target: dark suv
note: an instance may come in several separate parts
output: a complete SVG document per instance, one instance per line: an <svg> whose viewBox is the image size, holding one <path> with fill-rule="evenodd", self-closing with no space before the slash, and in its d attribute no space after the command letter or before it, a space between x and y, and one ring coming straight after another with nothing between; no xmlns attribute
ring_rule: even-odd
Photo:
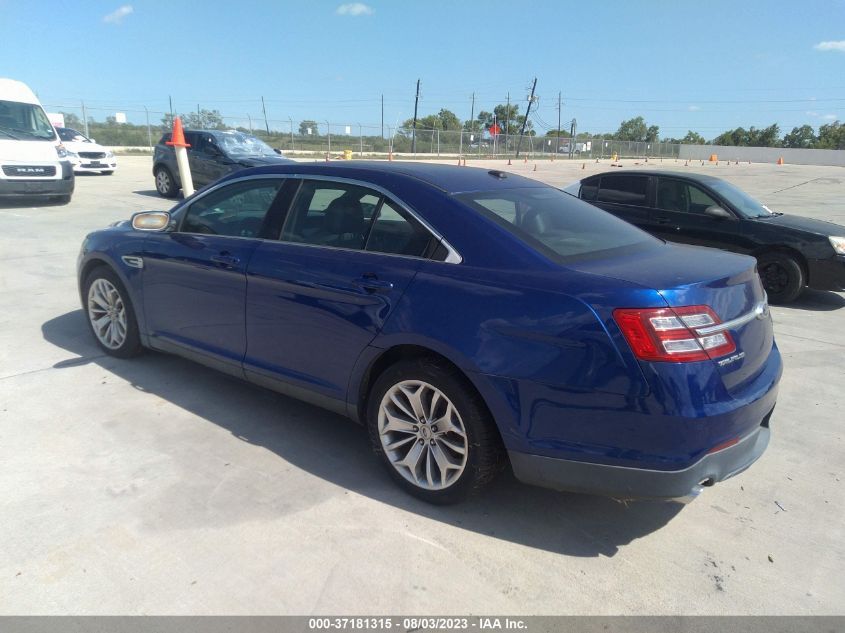
<svg viewBox="0 0 845 633"><path fill-rule="evenodd" d="M199 188L220 178L225 175L243 168L292 162L258 138L238 131L209 131L185 130L185 140L190 146L187 150L192 179L195 187ZM181 183L173 147L166 144L171 138L171 133L165 133L155 147L153 158L153 172L156 189L161 196L168 197L176 197L181 187Z"/></svg>

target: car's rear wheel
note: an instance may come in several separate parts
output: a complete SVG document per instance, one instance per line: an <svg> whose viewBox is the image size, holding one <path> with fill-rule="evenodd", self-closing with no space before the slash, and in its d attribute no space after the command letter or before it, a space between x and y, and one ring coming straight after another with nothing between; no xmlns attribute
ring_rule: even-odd
<svg viewBox="0 0 845 633"><path fill-rule="evenodd" d="M788 303L796 299L802 291L805 283L803 270L800 264L789 254L776 252L772 252L758 256L758 271L765 290L771 303Z"/></svg>
<svg viewBox="0 0 845 633"><path fill-rule="evenodd" d="M369 397L367 411L367 424L373 448L394 480L405 490L426 501L441 504L454 503L479 490L495 476L503 463L501 441L487 410L477 393L459 372L431 359L419 358L400 362L390 367L376 380Z"/></svg>
<svg viewBox="0 0 845 633"><path fill-rule="evenodd" d="M107 354L122 358L126 358L139 354L142 348L140 341L139 330L132 305L127 292L116 273L106 266L98 266L87 275L83 289L86 300L86 313L88 324L99 345Z"/></svg>
<svg viewBox="0 0 845 633"><path fill-rule="evenodd" d="M178 190L172 174L169 169L163 166L157 166L154 173L156 190L162 197L172 198L176 197Z"/></svg>

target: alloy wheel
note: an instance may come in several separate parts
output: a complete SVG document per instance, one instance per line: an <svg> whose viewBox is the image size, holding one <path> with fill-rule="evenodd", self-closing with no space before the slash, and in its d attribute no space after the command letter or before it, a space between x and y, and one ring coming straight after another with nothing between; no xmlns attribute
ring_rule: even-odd
<svg viewBox="0 0 845 633"><path fill-rule="evenodd" d="M378 419L378 429L382 447L389 461L399 474L414 485L427 490L442 490L452 485L460 478L466 467L468 451L467 434L459 413L453 404L443 392L425 381L407 380L396 384L385 393L380 405Z"/></svg>
<svg viewBox="0 0 845 633"><path fill-rule="evenodd" d="M171 182L169 174L165 170L161 169L156 173L156 185L159 193L164 194L169 192L171 187Z"/></svg>
<svg viewBox="0 0 845 633"><path fill-rule="evenodd" d="M102 278L98 278L91 285L88 292L88 316L94 332L101 344L112 350L120 348L126 340L127 334L127 315L125 305L119 292L111 282Z"/></svg>

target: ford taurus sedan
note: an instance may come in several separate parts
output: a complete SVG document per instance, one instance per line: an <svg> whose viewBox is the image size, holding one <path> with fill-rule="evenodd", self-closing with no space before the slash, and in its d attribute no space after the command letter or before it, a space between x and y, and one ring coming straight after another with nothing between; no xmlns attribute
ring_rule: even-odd
<svg viewBox="0 0 845 633"><path fill-rule="evenodd" d="M452 503L481 488L508 464L521 481L551 488L630 498L691 499L705 487L743 471L765 451L782 366L764 293L752 257L667 243L555 188L504 172L439 165L353 162L284 165L251 169L230 175L165 212L144 212L85 237L78 264L80 294L90 329L104 352L125 359L147 348L177 354L257 384L335 411L365 425L377 456L400 487L432 503Z"/></svg>
<svg viewBox="0 0 845 633"><path fill-rule="evenodd" d="M788 303L797 298L805 287L837 291L845 289L845 226L810 218L773 211L731 183L709 175L656 171L617 171L592 176L570 186L566 190L658 237L675 242L713 247L755 256L766 292L772 303Z"/></svg>

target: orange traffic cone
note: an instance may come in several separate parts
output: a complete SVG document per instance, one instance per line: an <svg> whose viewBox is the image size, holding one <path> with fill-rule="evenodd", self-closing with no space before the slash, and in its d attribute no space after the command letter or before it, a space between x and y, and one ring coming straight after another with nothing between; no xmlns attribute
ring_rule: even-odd
<svg viewBox="0 0 845 633"><path fill-rule="evenodd" d="M777 165L783 165L784 163L784 161L783 157L779 157L777 161Z"/></svg>
<svg viewBox="0 0 845 633"><path fill-rule="evenodd" d="M534 172L538 171L537 170L537 165L535 162L533 169Z"/></svg>
<svg viewBox="0 0 845 633"><path fill-rule="evenodd" d="M718 160L718 158L716 154L711 154L709 158L709 162L717 162Z"/></svg>
<svg viewBox="0 0 845 633"><path fill-rule="evenodd" d="M509 157L507 165L508 164L510 167L512 164L512 162L510 158Z"/></svg>
<svg viewBox="0 0 845 633"><path fill-rule="evenodd" d="M582 170L584 170L585 169L585 165L587 164L583 163L582 164Z"/></svg>
<svg viewBox="0 0 845 633"><path fill-rule="evenodd" d="M171 140L166 142L166 145L177 147L191 147L190 144L186 144L181 117L174 117L172 134L171 136Z"/></svg>
<svg viewBox="0 0 845 633"><path fill-rule="evenodd" d="M689 162L687 159L685 162L685 166L689 166Z"/></svg>

